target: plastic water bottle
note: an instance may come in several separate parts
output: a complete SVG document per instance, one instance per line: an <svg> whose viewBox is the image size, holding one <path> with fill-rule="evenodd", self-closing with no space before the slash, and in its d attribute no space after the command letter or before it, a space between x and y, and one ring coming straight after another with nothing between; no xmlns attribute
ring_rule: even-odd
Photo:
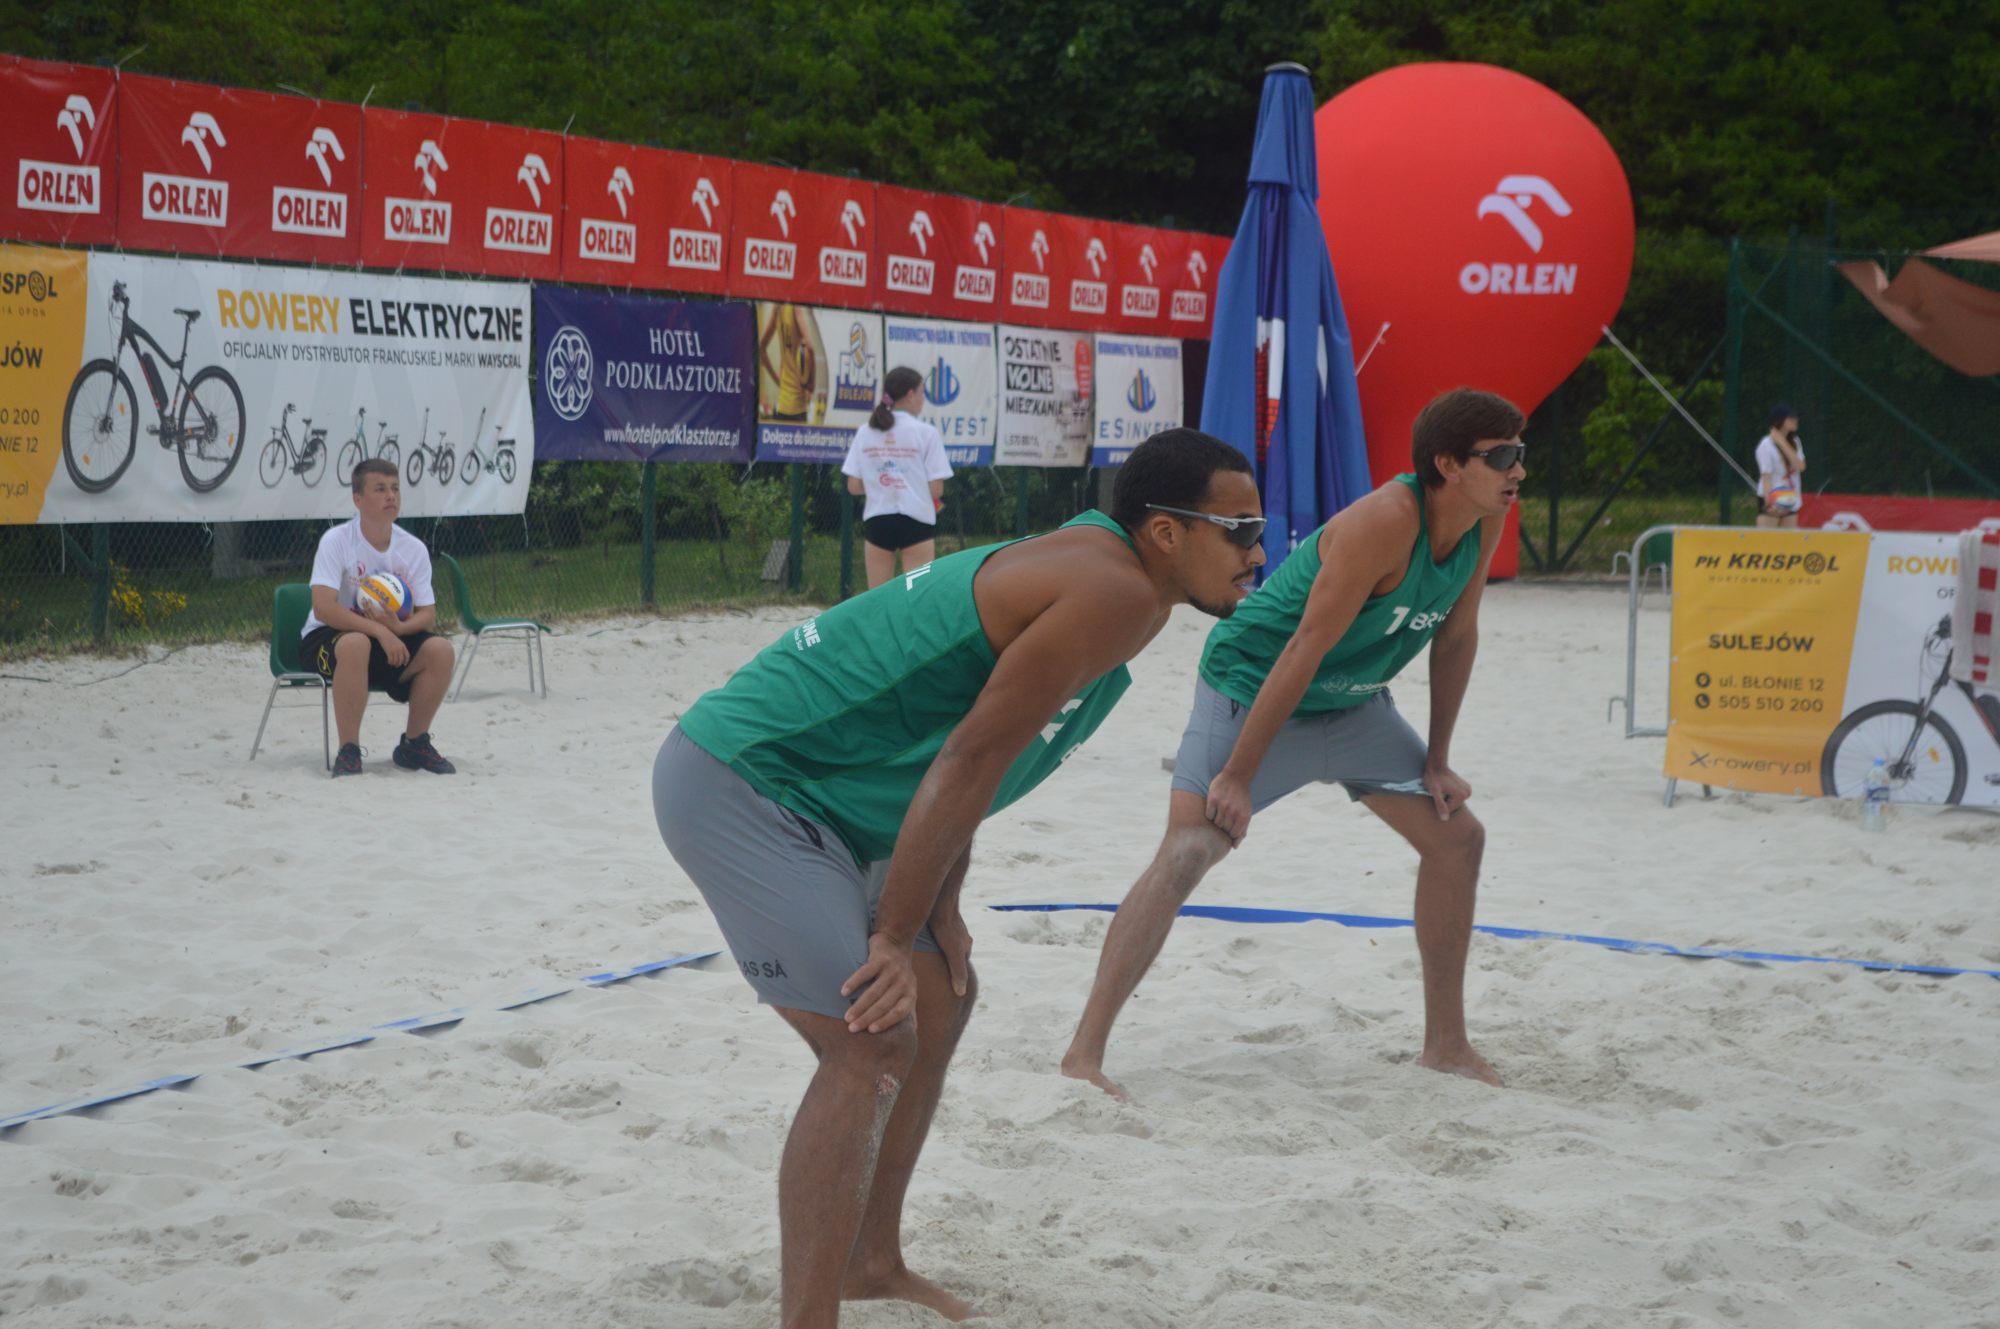
<svg viewBox="0 0 2000 1329"><path fill-rule="evenodd" d="M1861 822L1862 829L1869 831L1882 831L1886 822L1885 813L1890 799L1890 783L1884 760L1877 757L1864 780L1864 795Z"/></svg>

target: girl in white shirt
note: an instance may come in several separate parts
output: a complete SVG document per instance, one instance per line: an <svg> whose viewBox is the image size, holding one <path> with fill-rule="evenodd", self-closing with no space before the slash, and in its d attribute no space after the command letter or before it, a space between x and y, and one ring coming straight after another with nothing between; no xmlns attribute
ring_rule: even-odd
<svg viewBox="0 0 2000 1329"><path fill-rule="evenodd" d="M1797 436L1799 421L1796 411L1788 405L1780 404L1773 407L1769 415L1770 432L1757 444L1756 457L1760 470L1758 485L1760 508L1755 524L1762 528L1796 529L1802 497L1802 473L1806 467L1802 445Z"/></svg>
<svg viewBox="0 0 2000 1329"><path fill-rule="evenodd" d="M864 551L867 579L871 589L896 575L896 561L900 553L905 573L933 560L935 524L944 482L952 473L939 432L920 418L924 397L922 374L911 368L898 366L885 377L883 395L867 423L858 429L842 467L849 494L867 496L864 512Z"/></svg>

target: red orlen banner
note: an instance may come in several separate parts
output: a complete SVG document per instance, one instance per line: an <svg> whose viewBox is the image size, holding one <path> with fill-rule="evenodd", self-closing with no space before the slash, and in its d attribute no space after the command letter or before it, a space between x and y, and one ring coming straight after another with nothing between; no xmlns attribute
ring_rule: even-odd
<svg viewBox="0 0 2000 1329"><path fill-rule="evenodd" d="M728 217L724 196L730 184L727 160L575 137L565 139L565 212L562 247L562 274L566 281L723 294Z"/></svg>
<svg viewBox="0 0 2000 1329"><path fill-rule="evenodd" d="M1939 532L1954 533L1979 527L2000 528L2000 500L1956 499L1930 499L1912 496L1821 493L1808 495L1799 515L1801 527L1855 531Z"/></svg>
<svg viewBox="0 0 2000 1329"><path fill-rule="evenodd" d="M743 298L790 301L826 306L870 308L878 294L873 265L875 185L869 182L739 162L733 167L732 245L727 292Z"/></svg>
<svg viewBox="0 0 2000 1329"><path fill-rule="evenodd" d="M0 162L4 162L7 193L0 200L0 236L32 242L67 244L111 244L116 238L117 161L116 77L111 71L0 55L0 106L6 106L7 133L0 135Z"/></svg>
<svg viewBox="0 0 2000 1329"><path fill-rule="evenodd" d="M958 196L934 194L883 185L876 188L877 277L883 308L892 312L977 322L994 322L998 316L1001 207Z"/></svg>
<svg viewBox="0 0 2000 1329"><path fill-rule="evenodd" d="M1074 327L1067 317L1071 256L1067 218L1057 214L1022 208L1003 207L1000 321L1043 327Z"/></svg>
<svg viewBox="0 0 2000 1329"><path fill-rule="evenodd" d="M368 266L443 269L503 276L556 279L562 267L557 245L563 206L563 138L557 133L423 114L370 109L365 112L366 151L362 259Z"/></svg>
<svg viewBox="0 0 2000 1329"><path fill-rule="evenodd" d="M1168 241L1169 233L1153 228L1130 225L1107 225L1114 283L1111 327L1122 334L1166 335L1167 331L1165 283L1171 274L1165 266L1174 248Z"/></svg>
<svg viewBox="0 0 2000 1329"><path fill-rule="evenodd" d="M1212 331L1214 286L1232 241L1228 238L1197 233L1161 232L1172 246L1171 253L1162 254L1165 271L1168 335L1191 339L1207 339Z"/></svg>
<svg viewBox="0 0 2000 1329"><path fill-rule="evenodd" d="M120 196L118 243L129 248L349 265L359 260L360 111L352 105L141 76L124 76L119 88Z"/></svg>
<svg viewBox="0 0 2000 1329"><path fill-rule="evenodd" d="M1067 293L1058 289L1057 296L1062 306L1057 312L1062 326L1095 331L1112 329L1116 310L1111 240L1115 227L1111 223L1064 215L1058 219L1066 234L1070 265Z"/></svg>

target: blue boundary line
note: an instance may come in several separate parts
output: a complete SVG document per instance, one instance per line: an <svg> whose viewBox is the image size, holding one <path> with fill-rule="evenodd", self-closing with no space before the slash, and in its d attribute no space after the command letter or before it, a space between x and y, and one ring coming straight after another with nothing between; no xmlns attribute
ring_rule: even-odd
<svg viewBox="0 0 2000 1329"><path fill-rule="evenodd" d="M257 1056L221 1067L216 1071L238 1069L255 1070L280 1061L303 1059L319 1053L367 1044L384 1033L415 1032L454 1025L475 1012L473 1008L460 1007L375 1025L369 1030ZM571 983L535 989L486 1010L511 1011L584 988L597 988L712 958L720 951L688 953L627 968L591 974ZM0 1119L0 1133L31 1122L78 1112L191 1082L209 1072L163 1076L125 1089L57 1103Z"/></svg>
<svg viewBox="0 0 2000 1329"><path fill-rule="evenodd" d="M1474 931L1506 939L1549 940L1578 942L1631 953L1667 955L1693 959L1723 959L1753 962L1850 966L1873 972L1909 973L1938 977L1976 974L2000 980L2000 970L1937 966L1759 951L1692 947L1584 934L1474 924ZM1258 924L1328 921L1352 928L1369 929L1412 927L1412 919L1336 913L1222 906L1186 905L1178 911L1181 916ZM990 905L993 910L1008 912L1116 911L1116 904L1053 904Z"/></svg>

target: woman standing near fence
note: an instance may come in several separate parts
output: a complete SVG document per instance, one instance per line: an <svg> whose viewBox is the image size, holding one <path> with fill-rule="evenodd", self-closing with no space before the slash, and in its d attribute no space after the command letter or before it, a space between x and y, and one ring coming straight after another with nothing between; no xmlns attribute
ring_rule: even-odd
<svg viewBox="0 0 2000 1329"><path fill-rule="evenodd" d="M1799 421L1796 411L1788 404L1776 404L1769 413L1770 432L1758 443L1755 454L1760 470L1758 488L1760 507L1756 523L1759 527L1797 529L1803 496L1802 474L1806 466L1803 447L1797 436Z"/></svg>
<svg viewBox="0 0 2000 1329"><path fill-rule="evenodd" d="M898 367L887 373L881 398L866 424L858 428L842 468L850 495L865 495L864 528L866 575L871 589L894 576L899 552L906 572L933 560L935 523L944 482L952 473L939 432L919 417L924 399L922 375L912 368Z"/></svg>

